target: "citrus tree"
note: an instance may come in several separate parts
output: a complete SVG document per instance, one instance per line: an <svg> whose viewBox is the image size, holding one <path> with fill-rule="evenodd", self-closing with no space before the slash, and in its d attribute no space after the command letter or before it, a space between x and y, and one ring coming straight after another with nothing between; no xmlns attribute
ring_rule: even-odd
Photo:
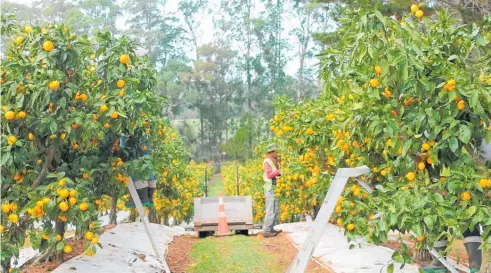
<svg viewBox="0 0 491 273"><path fill-rule="evenodd" d="M2 214L0 230L2 237L1 264L4 271L9 269L11 257L17 257L28 235L34 248L42 250L38 262L56 257L61 260L63 252L71 252L72 248L63 237L68 224L76 227L76 236L85 237L86 254L90 256L95 253L98 240L97 210L107 206L102 201L102 195L111 195L114 223L118 197L122 195L132 173L144 177L154 170L159 170L165 166L171 170L186 160L183 145L161 112L164 101L153 93L156 72L147 59L135 55L135 45L125 37L116 40L110 33L101 33L91 39L85 36L78 36L62 24L18 25L9 17L2 17L2 38L8 40L6 55L1 64L2 132ZM129 147L121 148L119 141L122 136L136 139ZM175 183L179 183L181 177L175 177ZM150 156L146 153L153 146Z"/></svg>
<svg viewBox="0 0 491 273"><path fill-rule="evenodd" d="M315 212L321 193L325 193L336 170L341 167L370 166L372 174L362 177L376 191L371 195L355 183L349 184L338 202L333 221L344 228L349 241L358 236L367 236L371 242L379 244L386 241L389 230L416 233L417 247L425 245L432 246L435 241L445 236L450 239L461 237L466 228L474 229L479 223L484 229L483 238L488 248L491 243L490 202L491 183L489 166L479 158L478 148L482 142L491 140L491 80L489 46L491 39L489 17L480 25L467 26L457 23L449 11L443 10L425 18L423 7L418 7L400 21L386 17L376 11L367 13L349 12L336 33L339 40L335 47L328 48L321 57L326 91L317 99L296 104L286 99L277 99L276 105L277 114L272 122L272 127L283 147L283 177L279 180L277 189L286 205L294 212ZM406 246L404 256L394 255L398 261L410 261Z"/></svg>

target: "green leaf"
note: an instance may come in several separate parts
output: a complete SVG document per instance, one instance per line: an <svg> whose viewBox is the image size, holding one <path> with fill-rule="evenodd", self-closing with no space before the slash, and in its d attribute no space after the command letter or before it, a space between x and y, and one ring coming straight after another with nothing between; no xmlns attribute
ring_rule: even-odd
<svg viewBox="0 0 491 273"><path fill-rule="evenodd" d="M469 143L472 133L471 129L466 125L461 124L459 128L459 134L461 141L465 144Z"/></svg>
<svg viewBox="0 0 491 273"><path fill-rule="evenodd" d="M387 273L393 273L394 271L394 264L390 264L387 268Z"/></svg>
<svg viewBox="0 0 491 273"><path fill-rule="evenodd" d="M459 145L458 144L458 139L453 136L452 136L449 141L449 146L451 150L451 151L455 153L457 150Z"/></svg>
<svg viewBox="0 0 491 273"><path fill-rule="evenodd" d="M466 213L468 217L472 217L476 212L477 210L477 206L473 206L469 207L466 211Z"/></svg>

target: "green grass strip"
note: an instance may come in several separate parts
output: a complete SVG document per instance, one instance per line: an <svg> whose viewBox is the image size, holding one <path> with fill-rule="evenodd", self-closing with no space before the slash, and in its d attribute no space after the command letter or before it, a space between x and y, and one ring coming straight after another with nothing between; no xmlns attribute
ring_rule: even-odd
<svg viewBox="0 0 491 273"><path fill-rule="evenodd" d="M189 269L190 273L273 273L280 273L281 271L279 264L275 263L275 259L274 255L267 252L263 248L258 238L254 237L240 236L221 237L223 238L209 237L199 241L194 244L192 249L191 256L193 261Z"/></svg>

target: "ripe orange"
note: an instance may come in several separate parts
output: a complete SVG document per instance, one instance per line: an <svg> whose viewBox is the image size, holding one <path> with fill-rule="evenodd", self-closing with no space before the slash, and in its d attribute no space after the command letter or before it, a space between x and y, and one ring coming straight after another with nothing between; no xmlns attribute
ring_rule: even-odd
<svg viewBox="0 0 491 273"><path fill-rule="evenodd" d="M99 237L94 237L91 239L91 243L93 244L97 244L99 240Z"/></svg>
<svg viewBox="0 0 491 273"><path fill-rule="evenodd" d="M104 126L104 128L108 129L112 126L108 123L105 123Z"/></svg>
<svg viewBox="0 0 491 273"><path fill-rule="evenodd" d="M337 225L339 226L343 226L343 220L340 218L338 218L336 222Z"/></svg>
<svg viewBox="0 0 491 273"><path fill-rule="evenodd" d="M420 162L418 165L418 169L421 171L423 171L426 167L425 163L424 162Z"/></svg>
<svg viewBox="0 0 491 273"><path fill-rule="evenodd" d="M419 10L415 12L415 16L418 18L422 18L424 15L424 14L423 10Z"/></svg>
<svg viewBox="0 0 491 273"><path fill-rule="evenodd" d="M27 115L25 111L19 111L21 112L17 113L16 118L18 119L22 119L26 118Z"/></svg>
<svg viewBox="0 0 491 273"><path fill-rule="evenodd" d="M418 5L414 4L411 6L411 11L412 13L416 13L419 9Z"/></svg>
<svg viewBox="0 0 491 273"><path fill-rule="evenodd" d="M372 88L376 88L379 87L380 83L378 79L371 79L370 81L370 85Z"/></svg>
<svg viewBox="0 0 491 273"><path fill-rule="evenodd" d="M120 90L118 93L119 98L120 97L123 97L125 95L124 90Z"/></svg>
<svg viewBox="0 0 491 273"><path fill-rule="evenodd" d="M123 88L125 85L125 81L123 80L118 80L117 83L117 87L119 88Z"/></svg>
<svg viewBox="0 0 491 273"><path fill-rule="evenodd" d="M60 241L64 238L59 234L56 235L56 240L59 241Z"/></svg>
<svg viewBox="0 0 491 273"><path fill-rule="evenodd" d="M18 45L21 45L24 39L23 37L18 37L15 39L15 43Z"/></svg>
<svg viewBox="0 0 491 273"><path fill-rule="evenodd" d="M416 174L413 172L409 172L406 176L407 179L411 181L415 179L416 178Z"/></svg>
<svg viewBox="0 0 491 273"><path fill-rule="evenodd" d="M129 64L130 60L129 55L125 54L123 54L119 57L121 58L119 59L122 64Z"/></svg>
<svg viewBox="0 0 491 273"><path fill-rule="evenodd" d="M65 245L63 249L63 250L65 253L69 253L72 252L72 247L69 245Z"/></svg>
<svg viewBox="0 0 491 273"><path fill-rule="evenodd" d="M10 214L8 217L9 221L14 224L17 224L19 220L19 216L16 214Z"/></svg>
<svg viewBox="0 0 491 273"><path fill-rule="evenodd" d="M314 130L312 128L308 128L306 131L306 134L309 135L313 135L314 134Z"/></svg>
<svg viewBox="0 0 491 273"><path fill-rule="evenodd" d="M456 80L455 79L451 79L447 81L447 84L450 86L455 86L456 84Z"/></svg>
<svg viewBox="0 0 491 273"><path fill-rule="evenodd" d="M53 48L54 50L54 45L51 41L47 41L43 43L43 49L48 52L52 50Z"/></svg>
<svg viewBox="0 0 491 273"><path fill-rule="evenodd" d="M92 240L94 238L94 234L92 232L88 231L87 233L86 231L85 238L88 240Z"/></svg>
<svg viewBox="0 0 491 273"><path fill-rule="evenodd" d="M335 211L335 212L339 214L342 210L341 206L336 206Z"/></svg>
<svg viewBox="0 0 491 273"><path fill-rule="evenodd" d="M102 105L99 107L99 111L102 113L106 112L108 110L108 106L106 105Z"/></svg>
<svg viewBox="0 0 491 273"><path fill-rule="evenodd" d="M113 119L117 119L119 116L119 114L117 110L113 110L115 111L109 116Z"/></svg>
<svg viewBox="0 0 491 273"><path fill-rule="evenodd" d="M354 230L355 229L355 225L353 224L348 224L346 227L347 230L350 231Z"/></svg>
<svg viewBox="0 0 491 273"><path fill-rule="evenodd" d="M419 235L421 236L417 236L417 241L419 242L423 242L425 240L425 236L423 235Z"/></svg>
<svg viewBox="0 0 491 273"><path fill-rule="evenodd" d="M465 102L464 100L460 100L458 103L458 105L457 105L459 110L461 111L461 110L465 109Z"/></svg>
<svg viewBox="0 0 491 273"><path fill-rule="evenodd" d="M14 111L8 111L4 114L5 118L5 119L9 120L9 121L14 119L16 115Z"/></svg>
<svg viewBox="0 0 491 273"><path fill-rule="evenodd" d="M64 212L68 211L69 207L68 203L64 201L62 201L59 205L59 209Z"/></svg>
<svg viewBox="0 0 491 273"><path fill-rule="evenodd" d="M55 80L56 81L51 81L48 86L49 89L53 91L54 91L59 88L60 84L59 82Z"/></svg>
<svg viewBox="0 0 491 273"><path fill-rule="evenodd" d="M24 31L28 34L30 34L32 30L32 27L28 25L24 27Z"/></svg>
<svg viewBox="0 0 491 273"><path fill-rule="evenodd" d="M62 198L67 198L69 195L69 191L67 189L63 189L59 191L58 195Z"/></svg>
<svg viewBox="0 0 491 273"><path fill-rule="evenodd" d="M81 93L80 98L83 102L85 102L89 99L88 98L87 94L82 94Z"/></svg>
<svg viewBox="0 0 491 273"><path fill-rule="evenodd" d="M379 75L382 73L382 68L378 65L377 64L374 68L376 74Z"/></svg>
<svg viewBox="0 0 491 273"><path fill-rule="evenodd" d="M69 200L70 205L74 206L75 205L77 204L77 199L74 197L70 197Z"/></svg>
<svg viewBox="0 0 491 273"><path fill-rule="evenodd" d="M461 197L463 201L467 201L471 200L472 197L470 193L468 192L463 192L461 195Z"/></svg>
<svg viewBox="0 0 491 273"><path fill-rule="evenodd" d="M17 137L15 136L9 136L7 140L7 142L9 146L13 146L15 145L17 141Z"/></svg>
<svg viewBox="0 0 491 273"><path fill-rule="evenodd" d="M5 231L5 227L2 225L0 225L0 233L3 233Z"/></svg>
<svg viewBox="0 0 491 273"><path fill-rule="evenodd" d="M77 150L81 147L76 143L72 145L72 148L75 150Z"/></svg>
<svg viewBox="0 0 491 273"><path fill-rule="evenodd" d="M424 151L428 151L431 147L431 145L427 143L423 143L422 148Z"/></svg>
<svg viewBox="0 0 491 273"><path fill-rule="evenodd" d="M66 180L64 179L60 179L58 182L59 186L61 187L65 186L66 182Z"/></svg>
<svg viewBox="0 0 491 273"><path fill-rule="evenodd" d="M88 204L86 202L82 202L79 206L80 210L82 211L86 211L88 208Z"/></svg>
<svg viewBox="0 0 491 273"><path fill-rule="evenodd" d="M89 178L89 174L87 173L83 173L82 177L85 179L88 179Z"/></svg>
<svg viewBox="0 0 491 273"><path fill-rule="evenodd" d="M3 204L2 207L2 211L7 214L8 213L11 211L11 208L9 204Z"/></svg>

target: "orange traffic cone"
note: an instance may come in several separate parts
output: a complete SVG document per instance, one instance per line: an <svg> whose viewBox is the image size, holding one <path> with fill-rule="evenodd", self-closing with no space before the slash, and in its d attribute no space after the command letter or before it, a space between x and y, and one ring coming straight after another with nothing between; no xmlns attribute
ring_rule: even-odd
<svg viewBox="0 0 491 273"><path fill-rule="evenodd" d="M225 212L223 199L222 194L222 192L219 193L218 212L218 227L217 236L225 236L229 235L230 231L229 230L227 219Z"/></svg>

